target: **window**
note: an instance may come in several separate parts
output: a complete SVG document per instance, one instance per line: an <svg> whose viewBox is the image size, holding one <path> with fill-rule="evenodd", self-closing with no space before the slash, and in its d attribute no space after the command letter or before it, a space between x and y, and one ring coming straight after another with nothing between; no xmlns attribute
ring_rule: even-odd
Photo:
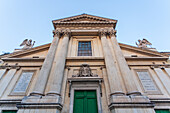
<svg viewBox="0 0 170 113"><path fill-rule="evenodd" d="M22 73L15 87L16 88L14 88L12 93L16 93L25 94L25 93L27 89L29 84L34 73L35 72L28 71L26 72L22 72Z"/></svg>
<svg viewBox="0 0 170 113"><path fill-rule="evenodd" d="M92 41L79 41L78 46L78 56L92 56L91 42Z"/></svg>

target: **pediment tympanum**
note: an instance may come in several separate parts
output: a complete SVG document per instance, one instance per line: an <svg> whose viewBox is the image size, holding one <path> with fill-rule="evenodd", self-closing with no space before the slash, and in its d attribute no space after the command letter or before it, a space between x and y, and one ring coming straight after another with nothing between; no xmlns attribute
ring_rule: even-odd
<svg viewBox="0 0 170 113"><path fill-rule="evenodd" d="M105 25L112 26L114 29L116 26L117 20L106 18L96 16L85 14L81 14L83 15L79 15L66 18L55 20L52 21L55 28L59 25L60 26L70 25L74 25L78 26L76 25L82 25L80 26L85 25L97 25L95 24L100 25Z"/></svg>
<svg viewBox="0 0 170 113"><path fill-rule="evenodd" d="M66 22L111 22L115 23L118 21L116 20L115 20L107 18L100 17L86 14L82 14L80 15L74 16L66 18L55 20L53 20L53 23Z"/></svg>

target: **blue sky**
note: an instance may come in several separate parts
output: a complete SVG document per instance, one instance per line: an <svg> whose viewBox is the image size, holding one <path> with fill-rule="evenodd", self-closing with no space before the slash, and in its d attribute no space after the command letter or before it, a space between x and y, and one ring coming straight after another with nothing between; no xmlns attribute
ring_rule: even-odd
<svg viewBox="0 0 170 113"><path fill-rule="evenodd" d="M58 19L71 16L78 15L84 13L119 20L116 28L117 32L117 38L119 42L135 46L135 42L139 39L145 38L149 40L153 44L152 47L155 47L159 51L170 51L170 0L0 0L0 54L7 52L12 52L16 48L20 48L19 46L22 41L27 38L32 39L36 41L35 46L46 44L51 42L53 38L52 30L53 30L52 20Z"/></svg>

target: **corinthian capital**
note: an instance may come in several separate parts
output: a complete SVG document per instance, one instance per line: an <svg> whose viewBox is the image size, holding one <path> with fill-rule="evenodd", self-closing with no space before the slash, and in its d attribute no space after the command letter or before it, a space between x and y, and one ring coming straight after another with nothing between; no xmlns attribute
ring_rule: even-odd
<svg viewBox="0 0 170 113"><path fill-rule="evenodd" d="M61 31L60 29L55 29L57 30L53 30L53 35L54 33L53 37L56 36L60 37Z"/></svg>
<svg viewBox="0 0 170 113"><path fill-rule="evenodd" d="M99 30L100 37L101 36L106 36L107 34L107 30L106 29L103 29Z"/></svg>
<svg viewBox="0 0 170 113"><path fill-rule="evenodd" d="M71 33L70 29L66 29L62 30L62 32L64 36L68 36L69 37Z"/></svg>
<svg viewBox="0 0 170 113"><path fill-rule="evenodd" d="M110 30L108 30L108 34L111 38L112 36L116 37L116 33L117 31L112 29Z"/></svg>

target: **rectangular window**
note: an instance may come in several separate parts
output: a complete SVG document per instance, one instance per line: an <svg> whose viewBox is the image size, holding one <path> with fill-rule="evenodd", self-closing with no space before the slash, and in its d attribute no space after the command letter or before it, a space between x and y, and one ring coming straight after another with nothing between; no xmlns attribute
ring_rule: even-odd
<svg viewBox="0 0 170 113"><path fill-rule="evenodd" d="M27 72L22 72L22 73L15 87L16 88L14 88L12 93L21 93L21 94L25 93L28 87L32 77L34 73L35 72L31 72L29 71Z"/></svg>
<svg viewBox="0 0 170 113"><path fill-rule="evenodd" d="M138 70L137 73L139 79L143 87L144 91L151 94L156 93L156 94L160 93L158 89L150 75L148 71L149 70Z"/></svg>
<svg viewBox="0 0 170 113"><path fill-rule="evenodd" d="M92 56L91 42L92 41L79 41L78 46L78 56Z"/></svg>

